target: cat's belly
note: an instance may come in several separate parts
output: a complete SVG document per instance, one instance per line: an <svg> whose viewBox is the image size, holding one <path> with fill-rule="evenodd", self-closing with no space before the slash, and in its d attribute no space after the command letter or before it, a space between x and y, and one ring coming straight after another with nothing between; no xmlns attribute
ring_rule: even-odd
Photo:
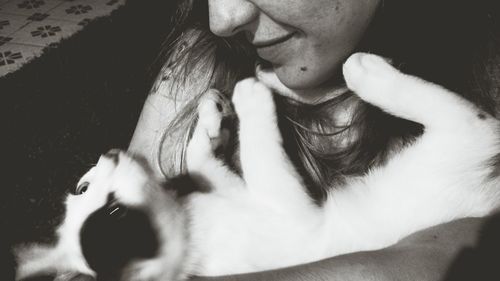
<svg viewBox="0 0 500 281"><path fill-rule="evenodd" d="M457 194L459 187L455 188L456 204L450 207L448 196L431 193L407 194L395 197L388 196L382 201L354 187L332 195L336 198L328 200L322 208L318 207L316 212L302 215L289 215L254 199L246 193L237 192L230 194L198 194L191 196L188 205L190 220L190 252L192 259L189 273L204 276L212 276L245 273L281 268L306 263L353 252L375 250L390 246L406 236L419 230L462 217L486 215L486 201L481 204L460 204L460 202L480 202L471 198L476 192ZM399 202L401 206L411 207L406 201L413 202L418 198L417 202L425 202L425 206L421 206L412 212L402 207L398 209L392 200ZM383 212L390 204L394 207L387 213Z"/></svg>
<svg viewBox="0 0 500 281"><path fill-rule="evenodd" d="M325 225L323 221L323 212L319 209L316 217L293 217L285 213L280 214L277 210L259 203L246 196L233 196L229 199L209 194L198 194L190 198L189 208L190 216L190 252L192 256L192 262L191 273L204 276L212 276L252 272L280 268L315 261L327 257L329 253L327 244L333 239L325 236Z"/></svg>

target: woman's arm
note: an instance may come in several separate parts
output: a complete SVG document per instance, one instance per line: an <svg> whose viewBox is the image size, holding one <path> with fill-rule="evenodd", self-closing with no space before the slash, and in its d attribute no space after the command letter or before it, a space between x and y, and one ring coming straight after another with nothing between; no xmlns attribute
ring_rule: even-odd
<svg viewBox="0 0 500 281"><path fill-rule="evenodd" d="M401 280L417 280L421 281L442 280L447 277L450 267L462 251L476 245L481 229L487 218L468 218L433 227L416 233L402 240L395 245L381 250L348 254L308 264L283 269L264 272L222 277L204 278L198 277L192 279L197 281L208 280L220 281L283 280L293 281L338 280L347 281L351 280L376 281ZM474 280L485 280L484 276L475 276Z"/></svg>
<svg viewBox="0 0 500 281"><path fill-rule="evenodd" d="M147 98L143 107L140 117L129 146L128 151L140 154L146 158L156 174L160 176L161 172L158 164L160 147L164 133L170 123L178 113L179 109L174 101L167 91L152 91ZM175 149L167 150L169 157L173 158L164 162L173 163L176 156L178 157L179 151ZM172 134L164 137L181 140L181 135L175 135L173 131ZM168 169L174 173L175 167L172 163Z"/></svg>
<svg viewBox="0 0 500 281"><path fill-rule="evenodd" d="M202 72L206 69L200 68L193 71L192 76L185 79L174 79L173 76L176 70L168 68L164 68L160 74L145 102L137 125L130 143L128 150L133 153L138 153L146 158L156 175L161 176L173 176L178 175L181 171L180 165L186 130L192 120L185 118L180 120L181 123L176 126L171 126L173 121L183 112L184 107L198 97L202 93L206 91L208 83L207 75ZM160 170L159 162L162 166Z"/></svg>

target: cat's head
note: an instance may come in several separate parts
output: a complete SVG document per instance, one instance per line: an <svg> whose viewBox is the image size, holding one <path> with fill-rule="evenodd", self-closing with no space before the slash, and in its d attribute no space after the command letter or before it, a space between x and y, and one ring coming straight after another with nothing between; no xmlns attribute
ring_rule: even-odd
<svg viewBox="0 0 500 281"><path fill-rule="evenodd" d="M65 218L57 230L58 242L54 245L29 245L18 250L18 278L48 272L59 274L66 272L78 272L98 277L103 280L122 277L126 280L134 277L147 280L160 278L173 279L179 274L186 254L185 214L179 204L175 194L166 188L163 183L155 178L147 163L140 158L119 150L112 150L100 157L99 162L85 174L66 198Z"/></svg>

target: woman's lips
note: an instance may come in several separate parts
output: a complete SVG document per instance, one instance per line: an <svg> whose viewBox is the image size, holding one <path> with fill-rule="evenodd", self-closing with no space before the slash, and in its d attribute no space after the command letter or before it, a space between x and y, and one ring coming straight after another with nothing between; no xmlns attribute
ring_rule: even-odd
<svg viewBox="0 0 500 281"><path fill-rule="evenodd" d="M253 42L253 45L258 49L270 47L274 45L276 45L288 40L289 39L292 37L293 37L294 33L293 32L291 33L281 37L275 38L270 40L257 42Z"/></svg>
<svg viewBox="0 0 500 281"><path fill-rule="evenodd" d="M292 38L294 37L295 33L293 32L284 36L265 41L252 42L256 48L258 55L263 59L273 63L278 62L275 61L284 49L284 44Z"/></svg>

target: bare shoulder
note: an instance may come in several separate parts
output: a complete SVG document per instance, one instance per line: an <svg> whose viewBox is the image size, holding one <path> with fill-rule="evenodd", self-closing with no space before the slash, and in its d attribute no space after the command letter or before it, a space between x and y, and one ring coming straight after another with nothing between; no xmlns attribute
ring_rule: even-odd
<svg viewBox="0 0 500 281"><path fill-rule="evenodd" d="M184 78L180 73L180 69L168 67L168 61L159 74L145 102L129 146L129 151L143 155L153 168L155 173L160 174L159 162L166 166L162 167L164 172L170 175L174 175L180 172L179 167L179 161L182 150L182 142L184 137L185 129L192 121L186 113L189 108L200 94L206 90L208 86L208 81L205 74L201 71L194 71ZM174 126L176 122L181 123Z"/></svg>

